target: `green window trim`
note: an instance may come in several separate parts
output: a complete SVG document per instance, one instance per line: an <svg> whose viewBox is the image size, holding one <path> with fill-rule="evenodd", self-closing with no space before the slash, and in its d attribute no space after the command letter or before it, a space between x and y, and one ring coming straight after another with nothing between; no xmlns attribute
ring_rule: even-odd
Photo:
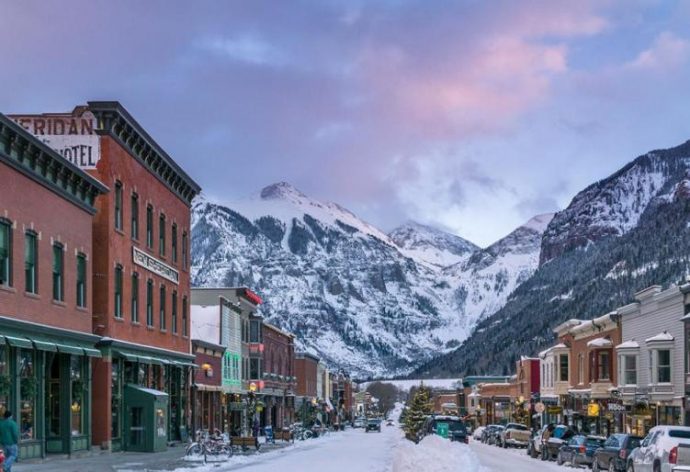
<svg viewBox="0 0 690 472"><path fill-rule="evenodd" d="M80 252L77 256L77 260L76 301L76 305L79 307L86 307L87 303L86 288L87 271L86 264L86 256Z"/></svg>
<svg viewBox="0 0 690 472"><path fill-rule="evenodd" d="M25 292L34 294L38 293L37 260L37 251L38 241L37 234L32 231L27 231L25 234L24 260L25 266Z"/></svg>
<svg viewBox="0 0 690 472"><path fill-rule="evenodd" d="M12 223L4 218L0 218L0 285L12 286Z"/></svg>

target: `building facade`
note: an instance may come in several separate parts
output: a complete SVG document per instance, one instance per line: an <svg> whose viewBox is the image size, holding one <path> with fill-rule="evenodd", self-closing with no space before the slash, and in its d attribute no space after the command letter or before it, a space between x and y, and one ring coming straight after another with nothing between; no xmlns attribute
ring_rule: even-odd
<svg viewBox="0 0 690 472"><path fill-rule="evenodd" d="M683 425L684 417L683 413L686 377L685 346L686 342L684 324L680 321L686 313L686 296L687 286L680 287L674 286L664 290L659 286L653 286L636 293L634 302L617 310L622 320L623 342L616 346L616 355L620 366L618 388L623 403L626 407L626 430L644 435L653 426L657 424Z"/></svg>
<svg viewBox="0 0 690 472"><path fill-rule="evenodd" d="M94 303L92 287L93 248L92 229L96 198L108 191L106 187L69 162L4 115L0 115L0 259L0 415L8 410L13 412L20 428L20 457L37 458L53 453L68 454L90 448L92 439L91 362L102 355L94 347L99 338L91 334L91 319Z"/></svg>
<svg viewBox="0 0 690 472"><path fill-rule="evenodd" d="M317 382L319 358L308 353L297 353L295 356L295 364L296 386L295 388L296 400L295 406L298 418L305 423L312 423L316 418L318 409Z"/></svg>
<svg viewBox="0 0 690 472"><path fill-rule="evenodd" d="M294 421L294 405L295 395L294 388L296 383L294 357L294 336L268 323L262 323L264 349L263 376L263 398L264 408L261 414L261 427L271 426L275 429L286 427Z"/></svg>

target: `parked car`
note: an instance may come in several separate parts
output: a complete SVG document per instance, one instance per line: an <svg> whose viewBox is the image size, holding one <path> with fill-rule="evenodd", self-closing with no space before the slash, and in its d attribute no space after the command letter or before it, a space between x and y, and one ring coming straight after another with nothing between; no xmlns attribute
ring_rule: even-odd
<svg viewBox="0 0 690 472"><path fill-rule="evenodd" d="M606 441L602 447L595 452L593 460L592 468L594 472L602 470L613 472L626 472L628 458L631 452L640 445L642 438L628 434L612 434Z"/></svg>
<svg viewBox="0 0 690 472"><path fill-rule="evenodd" d="M560 447L556 462L560 465L567 462L576 467L582 465L589 467L593 461L594 454L597 449L601 448L607 438L596 436L591 436L577 435L572 437L564 444Z"/></svg>
<svg viewBox="0 0 690 472"><path fill-rule="evenodd" d="M557 425L553 430L545 443L542 438L542 460L556 460L561 446L568 441L571 437L575 436L575 431L565 425Z"/></svg>
<svg viewBox="0 0 690 472"><path fill-rule="evenodd" d="M500 425L494 425L494 428L491 430L487 439L487 444L494 445L499 445L500 443L500 437L501 433L505 428L504 426Z"/></svg>
<svg viewBox="0 0 690 472"><path fill-rule="evenodd" d="M366 425L365 432L374 431L381 432L381 420L378 418L369 418L366 423Z"/></svg>
<svg viewBox="0 0 690 472"><path fill-rule="evenodd" d="M469 434L465 424L459 417L453 416L437 415L427 419L424 431L428 434L436 434L440 423L447 424L448 428L448 438L452 441L457 441L467 443L469 442Z"/></svg>
<svg viewBox="0 0 690 472"><path fill-rule="evenodd" d="M673 465L671 471L674 472L690 472L690 444L679 444L677 451L675 465Z"/></svg>
<svg viewBox="0 0 690 472"><path fill-rule="evenodd" d="M512 447L527 447L528 445L531 434L527 427L523 424L517 423L508 423L505 428L500 434L500 444L503 448Z"/></svg>
<svg viewBox="0 0 690 472"><path fill-rule="evenodd" d="M489 440L489 439L492 435L494 431L498 426L498 425L493 424L491 425L486 426L482 433L481 442L486 443L488 444Z"/></svg>
<svg viewBox="0 0 690 472"><path fill-rule="evenodd" d="M684 444L690 444L690 427L672 426L656 426L650 430L649 434L644 438L639 447L634 450L630 455L630 459L628 462L628 472L671 472L674 465L677 465L679 445Z"/></svg>
<svg viewBox="0 0 690 472"><path fill-rule="evenodd" d="M363 418L356 418L353 423L353 428L363 428L365 425L365 419Z"/></svg>
<svg viewBox="0 0 690 472"><path fill-rule="evenodd" d="M546 425L541 428L535 431L532 435L529 442L527 449L527 454L534 458L541 456L542 446L542 440L544 431L549 427Z"/></svg>
<svg viewBox="0 0 690 472"><path fill-rule="evenodd" d="M386 423L387 426L393 426L394 424L392 420L390 419L388 419Z"/></svg>
<svg viewBox="0 0 690 472"><path fill-rule="evenodd" d="M486 428L487 427L482 426L478 426L480 427L477 427L472 435L472 438L476 440L480 440L481 441L483 434Z"/></svg>

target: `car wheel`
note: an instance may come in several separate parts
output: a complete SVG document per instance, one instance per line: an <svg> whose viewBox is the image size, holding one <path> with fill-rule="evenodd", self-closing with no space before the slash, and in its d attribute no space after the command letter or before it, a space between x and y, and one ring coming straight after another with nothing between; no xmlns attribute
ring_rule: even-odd
<svg viewBox="0 0 690 472"><path fill-rule="evenodd" d="M506 441L504 440L502 443L502 447L505 448L509 447L508 446Z"/></svg>
<svg viewBox="0 0 690 472"><path fill-rule="evenodd" d="M635 472L634 470L634 466L632 462L629 462L627 467L627 471L625 472Z"/></svg>
<svg viewBox="0 0 690 472"><path fill-rule="evenodd" d="M661 467L659 463L655 463L653 468L653 472L661 472Z"/></svg>
<svg viewBox="0 0 690 472"><path fill-rule="evenodd" d="M598 461L595 457L593 460L592 467L592 471L595 472L600 472L600 469L598 463Z"/></svg>
<svg viewBox="0 0 690 472"><path fill-rule="evenodd" d="M563 460L561 455L559 454L557 458L557 464L560 466L564 464L564 460Z"/></svg>
<svg viewBox="0 0 690 472"><path fill-rule="evenodd" d="M537 458L538 454L533 445L531 448L531 452L530 456L535 459Z"/></svg>
<svg viewBox="0 0 690 472"><path fill-rule="evenodd" d="M611 472L617 472L616 469L615 465L613 460L612 459L609 463L608 471Z"/></svg>

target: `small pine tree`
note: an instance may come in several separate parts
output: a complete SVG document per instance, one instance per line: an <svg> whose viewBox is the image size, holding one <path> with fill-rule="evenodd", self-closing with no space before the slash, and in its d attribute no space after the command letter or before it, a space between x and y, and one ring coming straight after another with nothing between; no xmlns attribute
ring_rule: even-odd
<svg viewBox="0 0 690 472"><path fill-rule="evenodd" d="M431 395L431 391L422 385L415 393L413 398L406 411L405 418L405 427L406 437L414 442L418 442L423 425L428 415L432 413L433 409L430 401Z"/></svg>

